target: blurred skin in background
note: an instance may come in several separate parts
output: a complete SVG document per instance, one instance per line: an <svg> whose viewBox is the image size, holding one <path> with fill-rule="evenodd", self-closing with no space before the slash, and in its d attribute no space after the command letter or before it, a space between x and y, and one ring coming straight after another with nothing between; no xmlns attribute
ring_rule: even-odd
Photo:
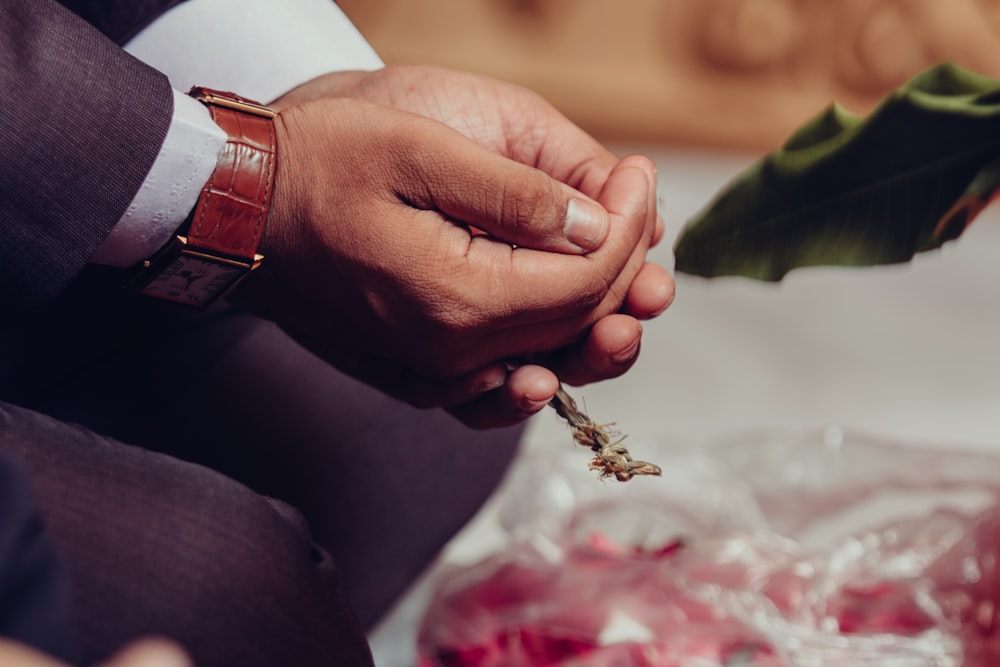
<svg viewBox="0 0 1000 667"><path fill-rule="evenodd" d="M178 646L171 642L161 639L145 639L131 643L106 661L100 667L192 667L192 663ZM19 643L0 638L0 665L7 667L70 667L66 664Z"/></svg>

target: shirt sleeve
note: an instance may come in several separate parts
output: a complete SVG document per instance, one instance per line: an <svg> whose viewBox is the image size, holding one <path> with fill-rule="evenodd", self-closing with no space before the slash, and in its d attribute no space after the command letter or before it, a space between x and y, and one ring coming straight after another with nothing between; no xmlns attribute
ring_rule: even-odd
<svg viewBox="0 0 1000 667"><path fill-rule="evenodd" d="M329 0L188 0L168 11L125 45L128 52L167 75L174 89L174 115L161 151L136 197L91 262L127 268L149 257L165 244L194 207L202 187L209 177L226 138L201 104L181 93L196 85L230 91L265 104L304 82L328 72L352 69L377 69L384 63L337 6Z"/></svg>
<svg viewBox="0 0 1000 667"><path fill-rule="evenodd" d="M199 102L175 89L173 93L174 113L161 149L141 187L124 214L90 260L91 263L124 268L135 265L149 257L166 244L194 207L201 189L210 177L227 137L224 131L214 123L207 108Z"/></svg>

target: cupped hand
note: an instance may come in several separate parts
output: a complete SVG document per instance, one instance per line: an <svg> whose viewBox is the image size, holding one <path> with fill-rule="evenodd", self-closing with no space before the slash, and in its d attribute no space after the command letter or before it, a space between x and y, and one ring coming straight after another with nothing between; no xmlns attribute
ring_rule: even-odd
<svg viewBox="0 0 1000 667"><path fill-rule="evenodd" d="M406 111L440 121L486 149L523 164L534 166L551 177L593 198L599 195L610 173L621 159L569 120L541 96L523 87L473 73L426 65L391 65L375 71L346 71L329 73L303 84L272 103L272 107L279 110L311 100L333 97L355 98ZM658 217L653 245L660 241L664 232L663 220ZM647 317L649 312L640 312L636 316Z"/></svg>
<svg viewBox="0 0 1000 667"><path fill-rule="evenodd" d="M598 319L617 310L643 264L654 226L645 212L651 183L645 170L625 162L610 175L599 203L582 200L583 195L539 171L487 151L436 121L356 100L322 99L284 110L277 120L279 162L271 212L261 248L268 260L240 289L236 298L306 341L329 340L402 362L417 373L433 377L456 377L497 361L560 348L576 339ZM516 247L518 235L561 237L569 202L580 202L605 219L603 243L588 255Z"/></svg>
<svg viewBox="0 0 1000 667"><path fill-rule="evenodd" d="M449 406L456 415L473 426L497 426L522 420L548 403L560 381L582 384L623 374L637 358L642 328L638 321L661 313L673 297L673 282L664 268L644 262L646 249L662 235L662 222L656 214L654 167L644 158L620 160L533 93L483 77L429 67L405 67L369 73L342 73L325 76L290 93L273 105L281 109L345 103L337 97L361 98L436 119L503 161L484 167L457 161L450 172L437 170L455 143L426 144L435 141L415 119L394 121L416 125L380 144L371 167L383 175L392 174L376 162L387 155L397 168L386 184L397 199L455 224L443 232L406 223L421 251L375 243L380 251L401 252L400 259L437 246L440 263L430 272L468 290L455 301L448 301L449 286L425 284L415 288L424 298L433 293L430 306L478 314L443 336L411 327L390 326L381 337L362 326L362 343L351 334L355 321L348 317L335 327L283 325L342 369L417 406ZM577 207L600 219L603 211L590 208L593 199L612 209L604 235L617 228L644 229L615 250L571 262L529 255L529 248L569 253L586 252L588 244L569 241L566 210ZM494 289L483 291L480 283L446 269L448 254L468 243L467 266L479 269L508 265L509 273L493 273ZM360 264L340 275L343 282L364 274L385 286L380 267ZM509 359L533 359L509 373ZM419 138L428 151L415 153L409 139ZM397 275L394 289L397 297L407 292ZM416 177L415 192L406 192L406 177ZM369 243L364 236L353 239L357 248ZM600 246L605 239L592 235L591 247ZM381 242L389 238L365 225ZM349 183L343 193L357 192L356 183ZM632 245L627 261L620 252ZM435 245L436 234L447 249ZM317 305L302 303L306 311ZM493 335L476 336L486 329Z"/></svg>

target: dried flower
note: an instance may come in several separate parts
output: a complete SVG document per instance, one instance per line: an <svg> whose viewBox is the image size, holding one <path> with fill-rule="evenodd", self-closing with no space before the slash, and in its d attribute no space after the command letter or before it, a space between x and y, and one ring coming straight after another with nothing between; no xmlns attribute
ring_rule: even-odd
<svg viewBox="0 0 1000 667"><path fill-rule="evenodd" d="M608 429L613 424L596 424L585 414L579 410L573 398L560 386L550 404L556 411L572 428L574 441L589 448L596 454L588 468L597 471L602 479L613 476L620 481L627 481L637 475L659 475L663 472L660 467L648 462L634 460L622 443L626 437Z"/></svg>

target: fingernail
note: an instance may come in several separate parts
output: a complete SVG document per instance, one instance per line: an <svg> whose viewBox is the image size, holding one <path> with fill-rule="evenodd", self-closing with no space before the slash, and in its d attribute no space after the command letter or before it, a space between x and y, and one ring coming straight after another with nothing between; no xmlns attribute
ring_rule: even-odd
<svg viewBox="0 0 1000 667"><path fill-rule="evenodd" d="M672 285L664 286L665 295L662 300L664 304L649 314L649 319L657 317L665 312L672 304L676 295L675 287Z"/></svg>
<svg viewBox="0 0 1000 667"><path fill-rule="evenodd" d="M629 346L611 355L611 360L618 364L624 364L632 361L638 354L640 348L641 338L636 338Z"/></svg>
<svg viewBox="0 0 1000 667"><path fill-rule="evenodd" d="M498 388L506 384L507 372L503 367L492 367L485 371L476 379L475 388L476 393L484 393Z"/></svg>
<svg viewBox="0 0 1000 667"><path fill-rule="evenodd" d="M568 202L564 228L565 237L572 243L585 251L591 251L598 247L603 241L607 233L608 219L606 211L600 205L581 199L573 198Z"/></svg>
<svg viewBox="0 0 1000 667"><path fill-rule="evenodd" d="M523 396L520 402L520 407L525 414L534 414L541 410L548 404L547 400L540 401L534 400L526 396Z"/></svg>

